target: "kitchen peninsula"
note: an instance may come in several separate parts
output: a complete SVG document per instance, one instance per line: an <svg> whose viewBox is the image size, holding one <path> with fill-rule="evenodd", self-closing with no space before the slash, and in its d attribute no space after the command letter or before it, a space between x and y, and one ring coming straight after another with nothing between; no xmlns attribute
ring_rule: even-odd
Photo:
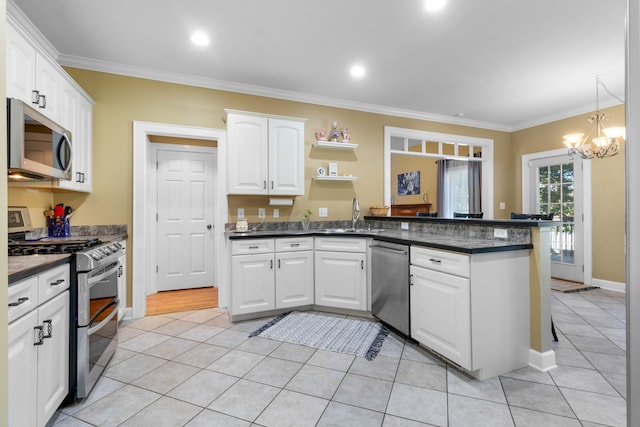
<svg viewBox="0 0 640 427"><path fill-rule="evenodd" d="M371 261L364 255L371 241L382 241L405 244L411 247L411 268L420 268L420 260L416 258L421 251L429 255L446 255L442 258L431 256L421 257L436 274L452 273L456 280L464 278L467 288L459 295L466 295L466 305L470 308L474 334L468 341L473 341L475 355L482 354L476 341L479 333L495 345L501 345L501 341L518 341L519 350L507 358L513 363L523 363L522 339L526 350L524 367L528 364L542 370L555 366L555 354L550 349L550 324L549 229L557 223L552 221L451 219L420 217L365 217L360 229L349 230L346 222L314 222L309 231L302 231L296 223L265 223L261 231L238 232L230 231L226 233L230 248L244 241L246 248L262 247L267 256L263 262L276 261L279 269L278 251L270 248L289 238L292 247L301 245L300 239L306 239L306 252L314 252L312 238L316 240L316 306L322 309L325 304L318 301L318 271L323 269L318 263L319 244L332 243L346 245L347 249L336 249L336 259L344 260L348 256L355 256L362 271ZM470 349L458 349L456 340L436 339L428 347L470 371L478 368L478 360L472 362ZM356 303L352 307L368 313L371 309L371 303L363 305L355 291L348 295ZM253 306L263 315L279 308L275 299L271 305ZM500 367L493 367L473 376L483 379L500 372ZM483 367L498 353L512 351L504 346L492 349L495 355L484 358ZM493 315L492 311L509 312L498 322L497 317L487 320ZM439 323L465 323L448 318ZM504 322L513 322L514 328L502 328ZM350 308L339 304L345 300L344 295L334 307ZM412 293L421 286L414 286L417 275L412 280ZM421 321L412 312L412 323ZM371 287L367 285L367 296L371 299ZM307 298L302 306L314 305ZM457 300L445 300L445 303L458 304ZM450 343L439 348L437 341ZM251 313L253 301L245 313ZM430 339L422 340L411 335L423 344ZM234 283L232 266L232 289ZM417 312L425 311L422 306ZM433 312L434 306L426 311ZM457 306L457 312L464 312ZM231 254L242 255L239 251Z"/></svg>

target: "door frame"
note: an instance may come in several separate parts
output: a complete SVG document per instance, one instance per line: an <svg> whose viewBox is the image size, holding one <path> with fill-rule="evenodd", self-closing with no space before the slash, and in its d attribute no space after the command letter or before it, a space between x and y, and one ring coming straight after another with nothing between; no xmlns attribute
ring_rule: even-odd
<svg viewBox="0 0 640 427"><path fill-rule="evenodd" d="M152 142L149 144L150 152L150 164L153 165L157 163L157 159L158 151L176 151L190 153L195 153L212 154L214 162L212 174L214 195L213 200L213 221L214 225L217 217L216 212L216 205L218 197L218 189L216 184L218 163L217 160L218 155L217 151L217 147L203 146L198 146ZM156 208L154 214L157 213L157 187L158 169L151 166L150 175L149 189L152 195L149 200ZM214 226L213 255L213 262L214 286L219 285L216 281L216 273L219 267L218 257L216 251L216 235ZM155 265L158 264L157 238L158 234L157 230L158 222L155 221L156 228L153 236L149 236L151 240L151 247L155 249L156 259ZM157 280L147 282L146 295L158 292L157 284Z"/></svg>
<svg viewBox="0 0 640 427"><path fill-rule="evenodd" d="M588 159L578 162L582 165L583 187L583 201L582 205L583 219L583 245L584 285L588 286L592 285L592 186L591 163ZM568 154L567 149L557 149L547 151L531 153L522 155L521 173L522 193L522 212L530 212L529 202L530 198L529 166L529 162L540 159L551 157L563 156Z"/></svg>
<svg viewBox="0 0 640 427"><path fill-rule="evenodd" d="M214 271L214 281L219 287L219 306L226 307L229 293L226 267L226 252L224 246L224 227L228 219L228 205L226 197L226 130L140 121L133 121L133 215L131 275L132 291L132 318L143 318L146 313L146 294L152 282L155 286L156 251L146 251L155 240L155 216L156 196L153 190L155 186L155 163L152 163L150 136L160 136L217 141L217 155L214 176L214 183L216 190L214 201L214 252L218 267Z"/></svg>

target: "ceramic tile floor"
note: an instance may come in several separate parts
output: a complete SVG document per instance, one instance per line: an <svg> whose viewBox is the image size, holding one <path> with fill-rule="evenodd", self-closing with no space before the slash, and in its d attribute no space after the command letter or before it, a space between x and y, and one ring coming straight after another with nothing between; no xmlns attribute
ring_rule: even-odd
<svg viewBox="0 0 640 427"><path fill-rule="evenodd" d="M552 293L552 311L560 341L555 346L558 367L545 374L527 367L483 382L474 380L396 335L390 335L377 358L370 362L364 359L260 338L248 338L248 333L264 323L265 319L234 324L229 323L225 310L214 309L155 316L124 323L120 330L120 344L117 353L89 398L72 406L61 408L50 424L57 427L72 426L278 426L459 426L626 426L625 375L625 317L624 294L597 289L578 293Z"/></svg>

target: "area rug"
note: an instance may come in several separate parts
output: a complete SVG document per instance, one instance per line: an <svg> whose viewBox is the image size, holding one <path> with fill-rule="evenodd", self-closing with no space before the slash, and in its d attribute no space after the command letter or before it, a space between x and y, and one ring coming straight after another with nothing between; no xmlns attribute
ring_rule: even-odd
<svg viewBox="0 0 640 427"><path fill-rule="evenodd" d="M377 356L389 331L385 326L377 322L343 318L324 315L316 313L291 312L275 318L250 334L250 337L258 336L270 339L353 355L372 360Z"/></svg>
<svg viewBox="0 0 640 427"><path fill-rule="evenodd" d="M585 291L594 289L598 289L600 287L594 286L588 286L578 282L573 282L556 280L552 280L551 289L557 291L565 293Z"/></svg>

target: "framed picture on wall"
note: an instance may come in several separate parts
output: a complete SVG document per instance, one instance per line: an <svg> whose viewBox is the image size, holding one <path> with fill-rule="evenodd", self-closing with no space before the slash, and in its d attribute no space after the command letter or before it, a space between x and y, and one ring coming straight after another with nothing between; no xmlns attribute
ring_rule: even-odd
<svg viewBox="0 0 640 427"><path fill-rule="evenodd" d="M398 175L398 196L420 194L420 171L415 171L399 174Z"/></svg>

